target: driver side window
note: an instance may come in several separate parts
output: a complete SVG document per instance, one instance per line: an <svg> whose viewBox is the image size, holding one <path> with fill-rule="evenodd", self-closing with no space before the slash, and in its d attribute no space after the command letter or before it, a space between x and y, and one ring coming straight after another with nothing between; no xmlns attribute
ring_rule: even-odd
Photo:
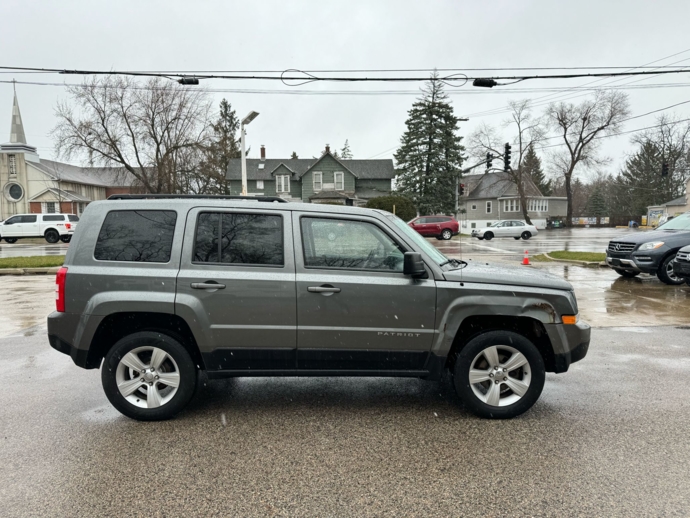
<svg viewBox="0 0 690 518"><path fill-rule="evenodd" d="M15 216L8 219L3 223L6 225L10 225L18 223L22 222L21 221L21 216Z"/></svg>
<svg viewBox="0 0 690 518"><path fill-rule="evenodd" d="M404 251L399 245L377 226L368 222L350 220L303 217L301 221L302 238L304 250L304 263L307 268L370 270L377 270L393 272L402 272Z"/></svg>

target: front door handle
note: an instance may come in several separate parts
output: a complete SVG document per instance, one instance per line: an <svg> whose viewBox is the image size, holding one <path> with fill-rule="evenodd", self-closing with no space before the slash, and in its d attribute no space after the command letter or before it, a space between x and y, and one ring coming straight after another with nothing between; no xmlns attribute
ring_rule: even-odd
<svg viewBox="0 0 690 518"><path fill-rule="evenodd" d="M338 293L342 290L339 288L328 285L324 285L322 286L316 286L308 287L308 292L317 293Z"/></svg>
<svg viewBox="0 0 690 518"><path fill-rule="evenodd" d="M191 288L196 289L215 290L220 289L224 289L226 286L213 281L206 281L208 282L199 283L197 282L191 283Z"/></svg>

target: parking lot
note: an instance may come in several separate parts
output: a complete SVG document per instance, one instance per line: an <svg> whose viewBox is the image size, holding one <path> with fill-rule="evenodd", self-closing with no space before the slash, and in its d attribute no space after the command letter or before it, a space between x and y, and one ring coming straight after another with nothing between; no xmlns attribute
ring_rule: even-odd
<svg viewBox="0 0 690 518"><path fill-rule="evenodd" d="M47 345L45 317L54 305L53 276L0 276L0 365L0 441L0 514L8 516L225 515L254 516L376 516L380 515L441 516L505 516L622 515L685 516L690 502L687 480L690 443L677 434L690 426L690 385L684 382L690 365L690 286L666 286L648 275L624 280L607 268L586 268L562 262L519 266L521 241L493 240L491 250L479 249L465 238L448 242L431 241L442 249L460 247L465 259L536 269L568 279L576 288L581 316L594 325L589 355L563 375L549 374L542 396L531 411L511 421L484 421L471 415L457 398L448 376L441 383L410 379L364 378L243 378L213 382L203 379L191 406L173 421L145 423L128 420L111 407L101 389L99 370L84 371ZM562 248L588 243L609 239L582 232L564 239Z"/></svg>

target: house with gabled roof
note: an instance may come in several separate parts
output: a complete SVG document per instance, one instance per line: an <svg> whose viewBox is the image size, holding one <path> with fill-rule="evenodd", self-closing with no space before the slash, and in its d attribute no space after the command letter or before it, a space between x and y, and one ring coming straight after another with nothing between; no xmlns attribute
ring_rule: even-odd
<svg viewBox="0 0 690 518"><path fill-rule="evenodd" d="M459 200L459 218L462 233L470 233L472 228L480 228L488 226L496 221L510 219L523 220L523 217L517 185L510 174L503 172L489 172L482 174L464 175L460 181L463 186L464 193ZM524 178L524 189L527 199L528 214L533 224L539 229L546 228L549 220L557 218L565 219L567 212L567 198L563 197L543 196L534 182L529 178Z"/></svg>
<svg viewBox="0 0 690 518"><path fill-rule="evenodd" d="M135 178L122 168L81 167L41 158L36 147L28 144L16 94L13 100L10 141L0 145L0 217L3 220L14 214L30 213L69 213L80 214L90 202L105 199L110 195L130 192Z"/></svg>
<svg viewBox="0 0 690 518"><path fill-rule="evenodd" d="M260 159L247 159L247 186L249 195L279 196L291 201L298 201L310 203L328 203L359 206L365 205L369 199L390 194L395 173L392 160L388 159L365 160L351 159L342 159L333 155L328 144L319 158L302 159L296 158L272 159L266 158L266 148L262 145ZM241 159L231 159L226 176L231 194L241 194Z"/></svg>

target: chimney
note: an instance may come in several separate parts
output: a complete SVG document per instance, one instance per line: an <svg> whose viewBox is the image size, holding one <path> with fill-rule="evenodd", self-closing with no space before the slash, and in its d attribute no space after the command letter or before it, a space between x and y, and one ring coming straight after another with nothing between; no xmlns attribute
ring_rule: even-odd
<svg viewBox="0 0 690 518"><path fill-rule="evenodd" d="M261 145L260 152L260 156L262 161L265 161L266 157L265 146L263 145Z"/></svg>
<svg viewBox="0 0 690 518"><path fill-rule="evenodd" d="M329 144L326 144L325 149L325 153L330 153L330 148Z"/></svg>

